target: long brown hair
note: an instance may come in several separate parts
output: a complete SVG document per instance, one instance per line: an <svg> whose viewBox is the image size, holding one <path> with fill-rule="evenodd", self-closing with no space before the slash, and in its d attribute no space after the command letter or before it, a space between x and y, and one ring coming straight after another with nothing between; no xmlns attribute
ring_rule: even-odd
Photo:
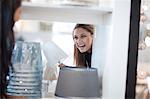
<svg viewBox="0 0 150 99"><path fill-rule="evenodd" d="M0 70L1 74L0 81L1 83L0 88L1 92L0 93L1 99L4 98L6 98L6 92L7 80L6 78L8 74L9 69L9 65L11 65L11 60L10 62L11 58L12 52L14 45L14 41L15 43L14 38L13 27L15 22L14 19L14 14L17 8L19 8L21 5L21 0L2 0L2 7L1 9L2 13L1 18L2 26L1 30L2 28L0 39L0 47L1 45L0 52Z"/></svg>
<svg viewBox="0 0 150 99"><path fill-rule="evenodd" d="M75 44L74 46L74 64L79 67L83 67L86 66L85 53L81 53L77 47L76 46ZM94 33L94 25L90 24L76 24L76 25L73 31L74 33L74 30L78 28L82 28L91 33L92 36ZM91 51L92 53L92 49L91 47Z"/></svg>

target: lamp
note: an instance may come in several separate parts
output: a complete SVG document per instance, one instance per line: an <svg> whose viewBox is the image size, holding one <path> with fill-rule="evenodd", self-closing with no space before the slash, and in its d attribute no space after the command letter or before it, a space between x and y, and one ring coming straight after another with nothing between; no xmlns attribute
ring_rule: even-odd
<svg viewBox="0 0 150 99"><path fill-rule="evenodd" d="M67 58L67 54L59 47L53 42L51 41L46 42L43 46L43 52L47 60L47 65L44 70L44 79L47 80L52 80L56 79L56 74L57 68L56 63L60 62L61 60Z"/></svg>
<svg viewBox="0 0 150 99"><path fill-rule="evenodd" d="M59 62L63 59L67 58L67 54L59 47L53 42L51 41L46 42L43 46L43 51L48 63L48 66L52 66Z"/></svg>
<svg viewBox="0 0 150 99"><path fill-rule="evenodd" d="M46 65L43 70L43 82L42 80L43 87L43 91L42 95L43 97L47 97L49 91L47 90L49 90L53 80L56 80L58 75L57 74L57 67L59 66L56 66L58 62L59 62L63 59L67 58L67 54L58 46L53 42L51 41L47 41L49 42L44 43L42 47L43 51L44 54L47 61ZM51 89L51 93L52 92L55 90Z"/></svg>
<svg viewBox="0 0 150 99"><path fill-rule="evenodd" d="M66 97L64 98L69 97L100 97L100 88L98 80L98 76L97 69L95 68L86 68L70 67L62 67L60 70L58 79L55 92L55 95L59 97Z"/></svg>

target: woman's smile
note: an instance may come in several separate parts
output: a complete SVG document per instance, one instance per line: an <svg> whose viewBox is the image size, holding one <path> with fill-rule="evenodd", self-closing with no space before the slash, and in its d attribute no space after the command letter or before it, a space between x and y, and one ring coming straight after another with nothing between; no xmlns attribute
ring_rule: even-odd
<svg viewBox="0 0 150 99"><path fill-rule="evenodd" d="M77 48L82 52L81 50L84 50L86 47L86 45L78 45Z"/></svg>

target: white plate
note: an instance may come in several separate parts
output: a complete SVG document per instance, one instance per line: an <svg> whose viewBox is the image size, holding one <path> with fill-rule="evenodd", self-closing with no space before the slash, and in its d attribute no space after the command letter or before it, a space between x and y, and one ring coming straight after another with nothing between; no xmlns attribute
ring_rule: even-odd
<svg viewBox="0 0 150 99"><path fill-rule="evenodd" d="M11 77L9 81L12 81L10 80L15 81L35 81L40 82L42 80L42 76L41 78L39 77L21 77L15 76L17 77Z"/></svg>
<svg viewBox="0 0 150 99"><path fill-rule="evenodd" d="M38 93L33 94L29 94L19 93L15 93L17 92L11 93L7 92L7 95L18 96L27 96L34 97L38 97L36 98L34 99L39 99L37 98L42 96L40 95L42 94L36 94Z"/></svg>
<svg viewBox="0 0 150 99"><path fill-rule="evenodd" d="M15 90L13 91L7 91L8 96L9 95L18 96L30 96L41 97L41 92L30 93L28 92L24 93L26 92L20 92L19 90L19 92Z"/></svg>
<svg viewBox="0 0 150 99"><path fill-rule="evenodd" d="M15 82L11 81L10 80L9 85L13 85L16 86L14 85L19 86L37 86L41 85L41 82L34 83L30 83L26 82L25 83L23 82L19 83L21 82Z"/></svg>
<svg viewBox="0 0 150 99"><path fill-rule="evenodd" d="M42 92L40 90L36 90L24 89L7 89L7 92L11 93L15 93L13 92L18 93L31 94L38 94L36 93L40 94Z"/></svg>
<svg viewBox="0 0 150 99"><path fill-rule="evenodd" d="M42 74L36 73L23 73L25 74L21 73L23 74L19 73L10 73L11 78L12 76L15 77L38 77L42 76Z"/></svg>
<svg viewBox="0 0 150 99"><path fill-rule="evenodd" d="M41 80L28 81L24 80L12 80L12 79L8 82L18 83L22 84L23 83L33 83L31 84L38 83L42 83Z"/></svg>
<svg viewBox="0 0 150 99"><path fill-rule="evenodd" d="M22 74L27 74L36 73L40 73L40 71L29 71L27 70L21 71L22 70L15 72L14 71L12 72L12 71L8 73L13 73Z"/></svg>
<svg viewBox="0 0 150 99"><path fill-rule="evenodd" d="M27 85L27 87L19 86L13 86L9 85L8 87L7 85L7 89L21 89L19 90L23 89L36 90L41 90L41 87L37 86L37 87L32 86L28 87Z"/></svg>

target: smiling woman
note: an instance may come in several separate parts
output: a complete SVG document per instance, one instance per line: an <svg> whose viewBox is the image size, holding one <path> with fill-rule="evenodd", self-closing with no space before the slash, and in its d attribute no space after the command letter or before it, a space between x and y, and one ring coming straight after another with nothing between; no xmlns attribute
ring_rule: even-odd
<svg viewBox="0 0 150 99"><path fill-rule="evenodd" d="M73 35L72 33L74 44L74 64L78 67L90 67L91 69L91 63L92 49L94 30L94 25L90 24L76 24L73 30ZM59 66L60 67L66 66L65 65L61 63Z"/></svg>
<svg viewBox="0 0 150 99"><path fill-rule="evenodd" d="M89 24L77 24L74 29L73 33L74 45L74 62L77 66L82 67L91 67L91 60L92 50L93 36L94 30L94 26Z"/></svg>

